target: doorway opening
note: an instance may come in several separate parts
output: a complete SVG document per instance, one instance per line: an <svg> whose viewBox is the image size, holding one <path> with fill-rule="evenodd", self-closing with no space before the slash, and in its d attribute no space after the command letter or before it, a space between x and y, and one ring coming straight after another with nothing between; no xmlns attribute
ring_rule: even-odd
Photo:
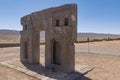
<svg viewBox="0 0 120 80"><path fill-rule="evenodd" d="M45 31L41 31L40 34L40 65L41 63L44 67L45 65Z"/></svg>

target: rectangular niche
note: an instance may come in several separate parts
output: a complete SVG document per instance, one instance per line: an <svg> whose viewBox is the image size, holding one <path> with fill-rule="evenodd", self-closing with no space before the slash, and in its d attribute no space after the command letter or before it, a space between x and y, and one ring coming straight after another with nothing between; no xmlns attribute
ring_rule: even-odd
<svg viewBox="0 0 120 80"><path fill-rule="evenodd" d="M60 43L53 39L52 44L52 50L53 48L52 53L52 63L56 65L60 65L60 55L61 49L60 51L61 46L60 48Z"/></svg>
<svg viewBox="0 0 120 80"><path fill-rule="evenodd" d="M65 9L60 9L62 10L57 10L53 12L52 21L52 26L55 27L64 27L69 26L70 22L70 12L69 11Z"/></svg>
<svg viewBox="0 0 120 80"><path fill-rule="evenodd" d="M24 42L24 58L26 58L27 60L28 56L28 46L27 42Z"/></svg>

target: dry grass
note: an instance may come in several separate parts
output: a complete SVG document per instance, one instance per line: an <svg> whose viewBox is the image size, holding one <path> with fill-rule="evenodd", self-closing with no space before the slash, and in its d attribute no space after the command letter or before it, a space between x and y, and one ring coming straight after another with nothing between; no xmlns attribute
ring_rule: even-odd
<svg viewBox="0 0 120 80"><path fill-rule="evenodd" d="M0 44L12 43L20 43L20 41L18 40L0 40Z"/></svg>

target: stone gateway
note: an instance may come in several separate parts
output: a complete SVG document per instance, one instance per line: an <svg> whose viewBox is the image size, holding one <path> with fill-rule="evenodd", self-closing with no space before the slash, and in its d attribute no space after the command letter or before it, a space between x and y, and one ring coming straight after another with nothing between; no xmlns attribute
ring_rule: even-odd
<svg viewBox="0 0 120 80"><path fill-rule="evenodd" d="M57 71L65 72L67 73L75 71L75 49L74 42L76 41L77 37L77 5L75 4L67 4L57 7L50 8L40 11L34 12L21 18L21 23L23 27L23 30L21 31L20 50L20 56L21 62L25 63L34 64L41 64L39 63L40 59L40 53L39 49L40 43L40 31L45 31L45 67Z"/></svg>

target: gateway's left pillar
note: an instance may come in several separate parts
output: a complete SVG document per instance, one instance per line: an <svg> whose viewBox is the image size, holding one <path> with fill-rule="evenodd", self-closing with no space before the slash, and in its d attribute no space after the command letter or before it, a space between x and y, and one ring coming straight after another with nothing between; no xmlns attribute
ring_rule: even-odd
<svg viewBox="0 0 120 80"><path fill-rule="evenodd" d="M39 57L40 59L39 48L39 32L37 32L35 31L33 26L32 25L31 19L30 16L26 16L22 18L21 21L22 26L23 24L23 30L19 33L21 34L20 45L20 58L21 62L26 63L35 64L39 64L39 59L40 61Z"/></svg>

